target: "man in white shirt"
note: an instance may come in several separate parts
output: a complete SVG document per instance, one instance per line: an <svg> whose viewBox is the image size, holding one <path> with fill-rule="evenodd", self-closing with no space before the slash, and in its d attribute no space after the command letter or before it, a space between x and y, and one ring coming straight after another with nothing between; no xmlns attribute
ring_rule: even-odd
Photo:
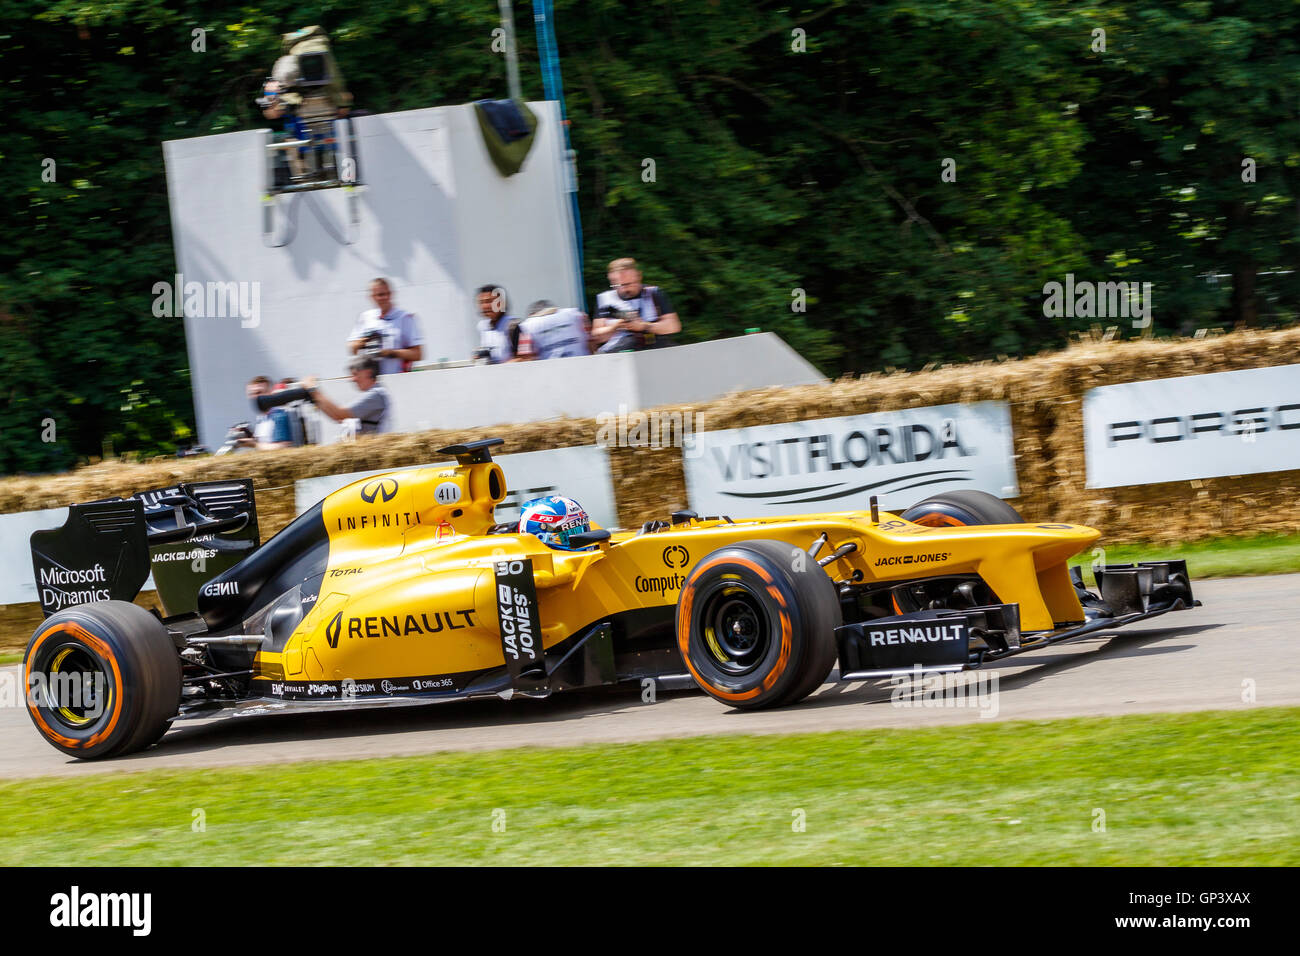
<svg viewBox="0 0 1300 956"><path fill-rule="evenodd" d="M408 370L411 364L422 359L422 338L414 314L393 306L393 295L389 282L383 278L377 278L370 283L370 296L376 307L362 312L350 335L348 344L350 352L355 355L364 347L374 348L372 354L380 361L379 374L391 374Z"/></svg>
<svg viewBox="0 0 1300 956"><path fill-rule="evenodd" d="M516 357L517 361L541 360L586 355L590 354L588 331L583 313L573 308L557 309L549 300L538 300L529 307L528 316L520 325L520 335Z"/></svg>

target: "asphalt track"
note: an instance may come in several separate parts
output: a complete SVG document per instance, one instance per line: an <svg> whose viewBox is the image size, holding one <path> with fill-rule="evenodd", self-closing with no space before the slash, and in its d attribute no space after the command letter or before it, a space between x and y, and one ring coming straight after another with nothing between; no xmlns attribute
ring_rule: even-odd
<svg viewBox="0 0 1300 956"><path fill-rule="evenodd" d="M266 764L319 759L355 759L447 751L620 742L706 734L807 732L848 729L919 727L958 723L1286 705L1300 705L1300 574L1193 582L1203 608L1170 614L1114 632L1102 632L1005 661L991 670L966 673L965 680L997 673L997 694L965 697L965 706L933 706L934 700L901 707L899 689L882 682L828 683L797 707L748 714L728 708L694 690L658 691L650 704L635 686L559 695L546 700L488 700L348 713L266 716L178 723L154 749L125 759L86 763L64 756L40 739L23 707L6 694L0 712L0 778L90 774L129 770ZM19 682L17 666L0 669L0 680Z"/></svg>

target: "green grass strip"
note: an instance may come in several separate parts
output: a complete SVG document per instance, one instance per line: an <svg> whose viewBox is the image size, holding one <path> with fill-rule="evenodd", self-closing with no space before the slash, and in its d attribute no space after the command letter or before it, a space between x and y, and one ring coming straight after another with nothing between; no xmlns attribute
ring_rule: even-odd
<svg viewBox="0 0 1300 956"><path fill-rule="evenodd" d="M1103 546L1105 554L1089 552L1072 559L1070 563L1090 566L1103 560L1110 564L1130 563L1136 561L1186 558L1193 580L1215 577L1228 577L1300 572L1300 534L1261 534L1247 537L1225 537L1205 539L1197 542L1166 545L1139 544ZM1092 581L1092 573L1085 571L1085 579Z"/></svg>
<svg viewBox="0 0 1300 956"><path fill-rule="evenodd" d="M14 781L0 785L0 865L478 864L848 864L1295 865L1300 862L1300 708L997 723L914 730L876 730L789 736L728 736L571 748L435 754L431 756L186 771L151 771Z"/></svg>

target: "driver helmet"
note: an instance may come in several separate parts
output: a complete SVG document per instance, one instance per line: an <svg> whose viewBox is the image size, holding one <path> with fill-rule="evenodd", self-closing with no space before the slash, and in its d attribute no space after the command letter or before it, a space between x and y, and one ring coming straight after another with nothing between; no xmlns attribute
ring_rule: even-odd
<svg viewBox="0 0 1300 956"><path fill-rule="evenodd" d="M587 549L570 545L570 535L590 530L591 526L589 516L579 503L568 497L552 495L531 499L523 505L518 528L520 533L533 534L551 548L573 551Z"/></svg>

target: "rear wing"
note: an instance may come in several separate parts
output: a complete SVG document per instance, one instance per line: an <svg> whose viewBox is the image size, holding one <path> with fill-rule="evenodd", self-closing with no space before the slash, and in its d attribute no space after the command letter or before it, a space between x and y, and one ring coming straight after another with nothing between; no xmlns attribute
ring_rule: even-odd
<svg viewBox="0 0 1300 956"><path fill-rule="evenodd" d="M133 600L152 572L159 596L168 617L195 612L199 587L252 553L260 542L252 480L195 482L141 492L129 498L115 498L71 506L62 528L33 532L30 543L39 601L46 616L67 607L102 600Z"/></svg>

